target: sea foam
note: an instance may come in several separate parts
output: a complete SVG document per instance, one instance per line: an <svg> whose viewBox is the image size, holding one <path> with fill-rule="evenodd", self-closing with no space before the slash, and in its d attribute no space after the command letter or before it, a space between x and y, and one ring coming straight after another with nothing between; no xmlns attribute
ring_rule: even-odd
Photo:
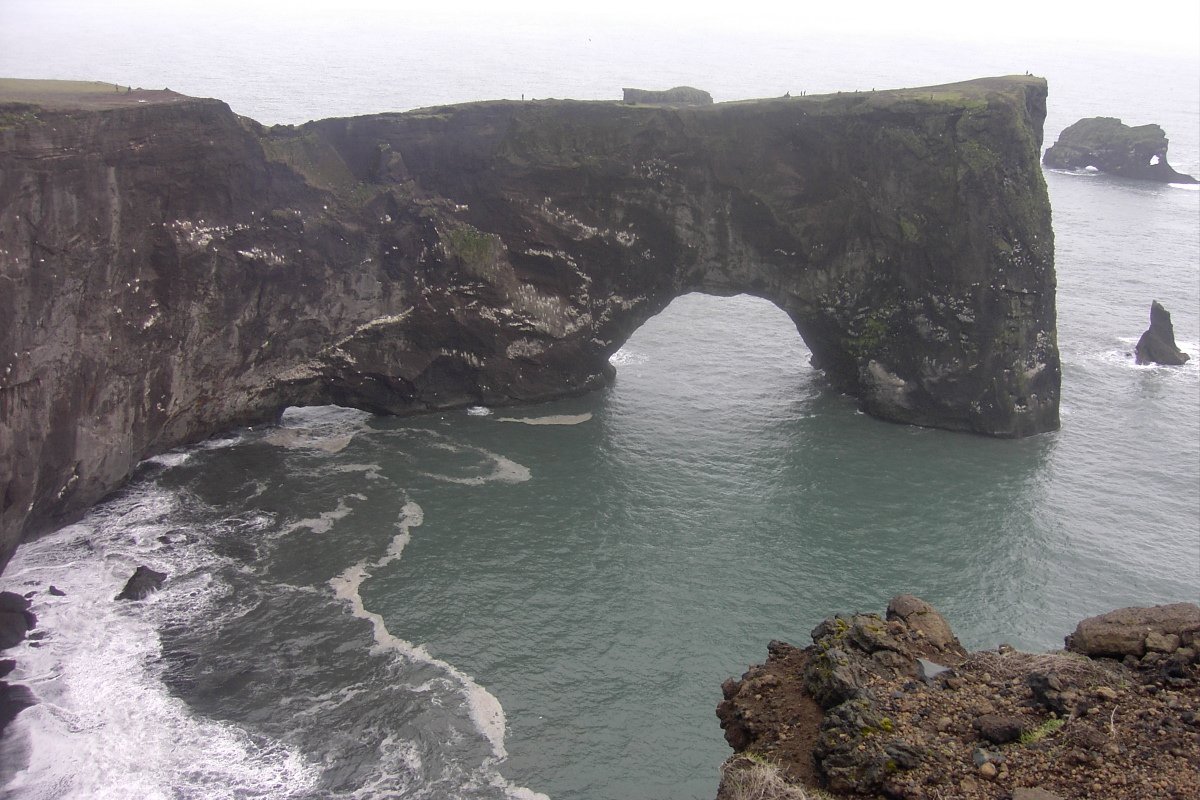
<svg viewBox="0 0 1200 800"><path fill-rule="evenodd" d="M504 745L506 718L499 700L462 670L432 655L425 646L415 644L392 634L381 614L366 609L360 590L362 585L374 572L400 559L412 538L412 530L423 523L423 510L416 502L408 501L403 507L396 525L399 532L392 537L384 555L373 562L359 561L328 582L336 596L349 604L353 615L371 623L375 648L394 652L410 661L431 666L449 676L458 686L475 729L487 740L491 748L492 760L484 765L490 785L504 790L513 800L549 800L546 796L510 783L494 770L495 764L508 756Z"/></svg>
<svg viewBox="0 0 1200 800"><path fill-rule="evenodd" d="M17 552L5 574L5 589L36 592L34 606L44 638L23 643L12 652L19 664L13 678L29 685L40 702L17 717L8 734L25 739L28 760L5 789L19 796L69 798L283 798L310 793L320 772L296 750L278 741L223 723L198 717L161 682L162 650L156 624L171 611L172 597L160 592L139 603L117 603L112 600L136 565L144 563L177 576L173 600L203 609L215 588L205 567L216 558L202 547L170 547L158 539L176 526L179 496L149 485L129 490L89 513L82 522L26 544ZM66 593L60 597L40 593L51 583Z"/></svg>

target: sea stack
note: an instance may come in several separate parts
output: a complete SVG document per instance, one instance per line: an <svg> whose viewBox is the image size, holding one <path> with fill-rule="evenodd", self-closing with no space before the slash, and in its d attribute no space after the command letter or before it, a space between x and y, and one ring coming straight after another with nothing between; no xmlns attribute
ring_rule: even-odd
<svg viewBox="0 0 1200 800"><path fill-rule="evenodd" d="M1177 172L1167 162L1168 140L1161 126L1153 124L1131 127L1112 117L1083 118L1062 131L1057 142L1044 153L1043 162L1047 167L1071 170L1093 169L1106 173L1134 179L1166 183L1198 183L1192 176Z"/></svg>
<svg viewBox="0 0 1200 800"><path fill-rule="evenodd" d="M1189 361L1190 356L1178 348L1175 341L1170 313L1157 301L1152 301L1149 327L1140 338L1135 348L1136 363L1140 365L1157 364L1177 366Z"/></svg>

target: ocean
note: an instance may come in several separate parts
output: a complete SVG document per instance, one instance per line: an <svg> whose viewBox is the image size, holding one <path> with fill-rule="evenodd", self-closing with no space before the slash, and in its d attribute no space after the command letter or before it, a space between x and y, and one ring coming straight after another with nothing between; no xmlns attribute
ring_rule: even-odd
<svg viewBox="0 0 1200 800"><path fill-rule="evenodd" d="M1099 175L1047 172L1057 247L1059 340L1063 363L1062 430L1013 442L883 423L862 414L808 365L808 350L785 315L763 299L685 295L643 326L613 358L618 378L607 390L562 402L391 419L337 407L290 409L279 428L241 429L145 461L128 485L75 524L23 545L0 579L0 589L35 593L40 635L11 652L40 703L21 714L0 743L0 798L553 798L557 800L688 800L713 797L726 747L714 713L722 680L765 658L769 639L807 644L809 630L832 612L881 611L891 595L915 592L943 611L967 647L1057 648L1079 619L1121 606L1200 600L1200 194L1194 187L1136 184ZM501 27L449 14L345 13L358 5L290 15L277 6L223 4L166 15L147 5L10 2L0 6L0 76L93 79L223 98L237 112L270 124L498 97L617 99L623 86L699 85L718 100L918 85L1030 71L1050 80L1046 145L1080 116L1107 115L1166 128L1173 167L1200 176L1200 56L1128 52L1077 45L866 37L777 28L764 32L607 24L558 26L523 17ZM1185 367L1136 367L1130 354L1156 298L1172 312L1178 343L1194 357ZM141 604L116 604L112 599L139 563L170 573L165 589Z"/></svg>

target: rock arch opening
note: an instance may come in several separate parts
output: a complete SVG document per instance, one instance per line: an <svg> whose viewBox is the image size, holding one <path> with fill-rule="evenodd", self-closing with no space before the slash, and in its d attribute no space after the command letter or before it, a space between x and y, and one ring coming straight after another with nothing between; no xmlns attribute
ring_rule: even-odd
<svg viewBox="0 0 1200 800"><path fill-rule="evenodd" d="M610 360L616 369L616 393L623 402L668 403L682 413L719 412L743 413L749 409L772 409L778 412L806 398L826 383L810 363L811 354L788 315L770 302L750 295L718 296L696 292L681 295L636 330Z"/></svg>

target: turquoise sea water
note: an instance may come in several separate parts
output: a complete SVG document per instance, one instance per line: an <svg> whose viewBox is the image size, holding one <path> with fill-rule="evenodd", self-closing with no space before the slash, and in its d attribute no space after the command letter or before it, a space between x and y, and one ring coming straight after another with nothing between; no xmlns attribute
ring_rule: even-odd
<svg viewBox="0 0 1200 800"><path fill-rule="evenodd" d="M20 647L18 674L40 697L0 742L0 780L11 798L94 797L550 797L560 800L711 798L726 748L713 713L722 679L763 658L770 638L805 644L808 630L833 611L878 610L897 592L916 592L944 611L967 646L1057 647L1079 618L1120 606L1200 598L1200 374L1194 361L1182 368L1135 367L1129 354L1156 298L1172 310L1179 344L1200 360L1200 192L1047 172L1056 234L1063 383L1063 430L1015 442L892 425L869 418L825 385L787 317L762 300L688 295L645 324L614 358L619 379L605 392L549 405L394 420L336 408L292 410L280 429L244 430L146 463L131 485L80 523L24 546L0 580L0 589L67 591L34 598L46 639ZM1078 117L1102 113L1165 125L1177 169L1200 174L1200 63L1076 50L880 41L716 38L711 34L551 33L532 25L503 41L480 30L328 18L320 27L288 21L285 35L264 40L254 15L180 21L95 14L82 4L30 4L0 30L0 74L116 80L226 98L237 111L270 123L503 95L615 97L622 85L702 85L722 100L796 92L922 84L1030 70L1052 81L1048 140ZM138 563L170 572L168 588L136 608L110 602ZM71 41L46 56L47 25Z"/></svg>

